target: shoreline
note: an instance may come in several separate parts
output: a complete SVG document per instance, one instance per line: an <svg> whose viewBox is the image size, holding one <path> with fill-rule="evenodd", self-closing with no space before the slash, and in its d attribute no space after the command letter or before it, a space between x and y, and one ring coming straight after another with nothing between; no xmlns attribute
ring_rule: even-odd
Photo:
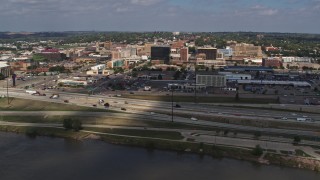
<svg viewBox="0 0 320 180"><path fill-rule="evenodd" d="M257 156L253 155L251 149L236 147L231 147L220 145L213 145L196 142L192 142L168 139L157 139L149 137L129 137L119 134L103 134L79 131L77 132L70 130L66 130L62 128L44 127L30 127L14 126L0 125L0 132L8 132L20 134L24 134L31 137L42 136L62 138L67 139L82 140L89 139L100 140L107 143L118 145L132 146L145 148L149 150L160 150L173 151L179 153L190 153L197 154L201 156L207 155L216 158L229 158L239 160L244 160L246 161L264 165L275 165L287 167L312 170L313 171L320 172L320 161L314 159L302 157L285 155L274 154L269 152L267 152L262 160Z"/></svg>

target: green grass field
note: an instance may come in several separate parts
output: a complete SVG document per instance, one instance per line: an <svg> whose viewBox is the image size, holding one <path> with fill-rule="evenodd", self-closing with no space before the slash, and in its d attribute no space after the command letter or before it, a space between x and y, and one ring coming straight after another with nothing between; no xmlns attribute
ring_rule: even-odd
<svg viewBox="0 0 320 180"><path fill-rule="evenodd" d="M202 103L244 103L261 104L265 104L274 103L272 104L278 103L277 99L263 98L241 98L238 100L235 99L235 97L210 97L198 96L197 98L197 102ZM127 98L136 99L147 100L160 101L171 102L171 96L162 96L142 95L123 95L120 97ZM195 98L192 96L174 96L173 101L176 102L194 102Z"/></svg>

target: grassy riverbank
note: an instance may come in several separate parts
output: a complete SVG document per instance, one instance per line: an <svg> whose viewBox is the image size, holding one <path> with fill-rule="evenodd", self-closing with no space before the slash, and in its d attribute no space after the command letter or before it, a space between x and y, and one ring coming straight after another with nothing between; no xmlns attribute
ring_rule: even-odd
<svg viewBox="0 0 320 180"><path fill-rule="evenodd" d="M118 134L103 134L95 135L105 142L122 145L127 145L147 148L149 150L159 149L176 151L182 153L196 153L201 156L208 155L218 158L228 157L247 161L258 162L258 157L252 154L252 150L250 149L211 145L207 144L193 142L189 142L170 139L165 139L162 133L157 133L129 131L124 135L122 130L120 131L111 131ZM31 137L42 136L66 138L79 140L87 138L96 133L67 131L61 128L31 127L0 126L0 131L9 132L22 133ZM286 156L268 153L265 157L270 163L284 166L302 168L318 171L320 170L320 162L318 161L307 158L295 157ZM110 130L94 129L86 129L89 130L96 130L102 132L110 132ZM157 138L147 137L139 137L134 135L139 135L143 136L148 135L153 135ZM125 136L129 134L132 136ZM180 136L176 134L178 138Z"/></svg>

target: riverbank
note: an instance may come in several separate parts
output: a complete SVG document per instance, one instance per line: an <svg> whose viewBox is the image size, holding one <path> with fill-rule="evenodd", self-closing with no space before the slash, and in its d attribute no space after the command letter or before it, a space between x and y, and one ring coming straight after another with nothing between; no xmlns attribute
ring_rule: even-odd
<svg viewBox="0 0 320 180"><path fill-rule="evenodd" d="M320 162L314 159L294 156L274 154L270 152L264 156L264 161L261 161L258 156L252 155L252 149L240 148L206 144L202 143L183 141L175 139L165 139L150 137L130 136L119 134L109 134L101 132L95 132L83 130L78 132L72 131L67 131L62 128L44 127L26 127L4 126L0 126L0 131L7 132L11 132L25 134L30 137L43 136L65 138L77 140L89 139L98 139L113 144L133 146L146 148L151 151L155 149L174 151L181 153L195 153L201 156L208 155L217 158L222 158L226 157L235 159L248 161L257 163L272 164L283 166L320 171Z"/></svg>

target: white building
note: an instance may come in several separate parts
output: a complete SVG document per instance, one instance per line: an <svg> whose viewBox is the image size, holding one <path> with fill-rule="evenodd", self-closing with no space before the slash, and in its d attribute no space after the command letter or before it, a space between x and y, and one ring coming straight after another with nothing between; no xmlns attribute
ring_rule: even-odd
<svg viewBox="0 0 320 180"><path fill-rule="evenodd" d="M199 84L203 84L207 86L216 87L225 87L226 85L226 76L224 75L197 75L196 78L196 83Z"/></svg>
<svg viewBox="0 0 320 180"><path fill-rule="evenodd" d="M252 78L253 77L249 74L236 74L229 72L219 72L220 75L222 75L226 76L226 80L229 81L245 80L251 80Z"/></svg>

